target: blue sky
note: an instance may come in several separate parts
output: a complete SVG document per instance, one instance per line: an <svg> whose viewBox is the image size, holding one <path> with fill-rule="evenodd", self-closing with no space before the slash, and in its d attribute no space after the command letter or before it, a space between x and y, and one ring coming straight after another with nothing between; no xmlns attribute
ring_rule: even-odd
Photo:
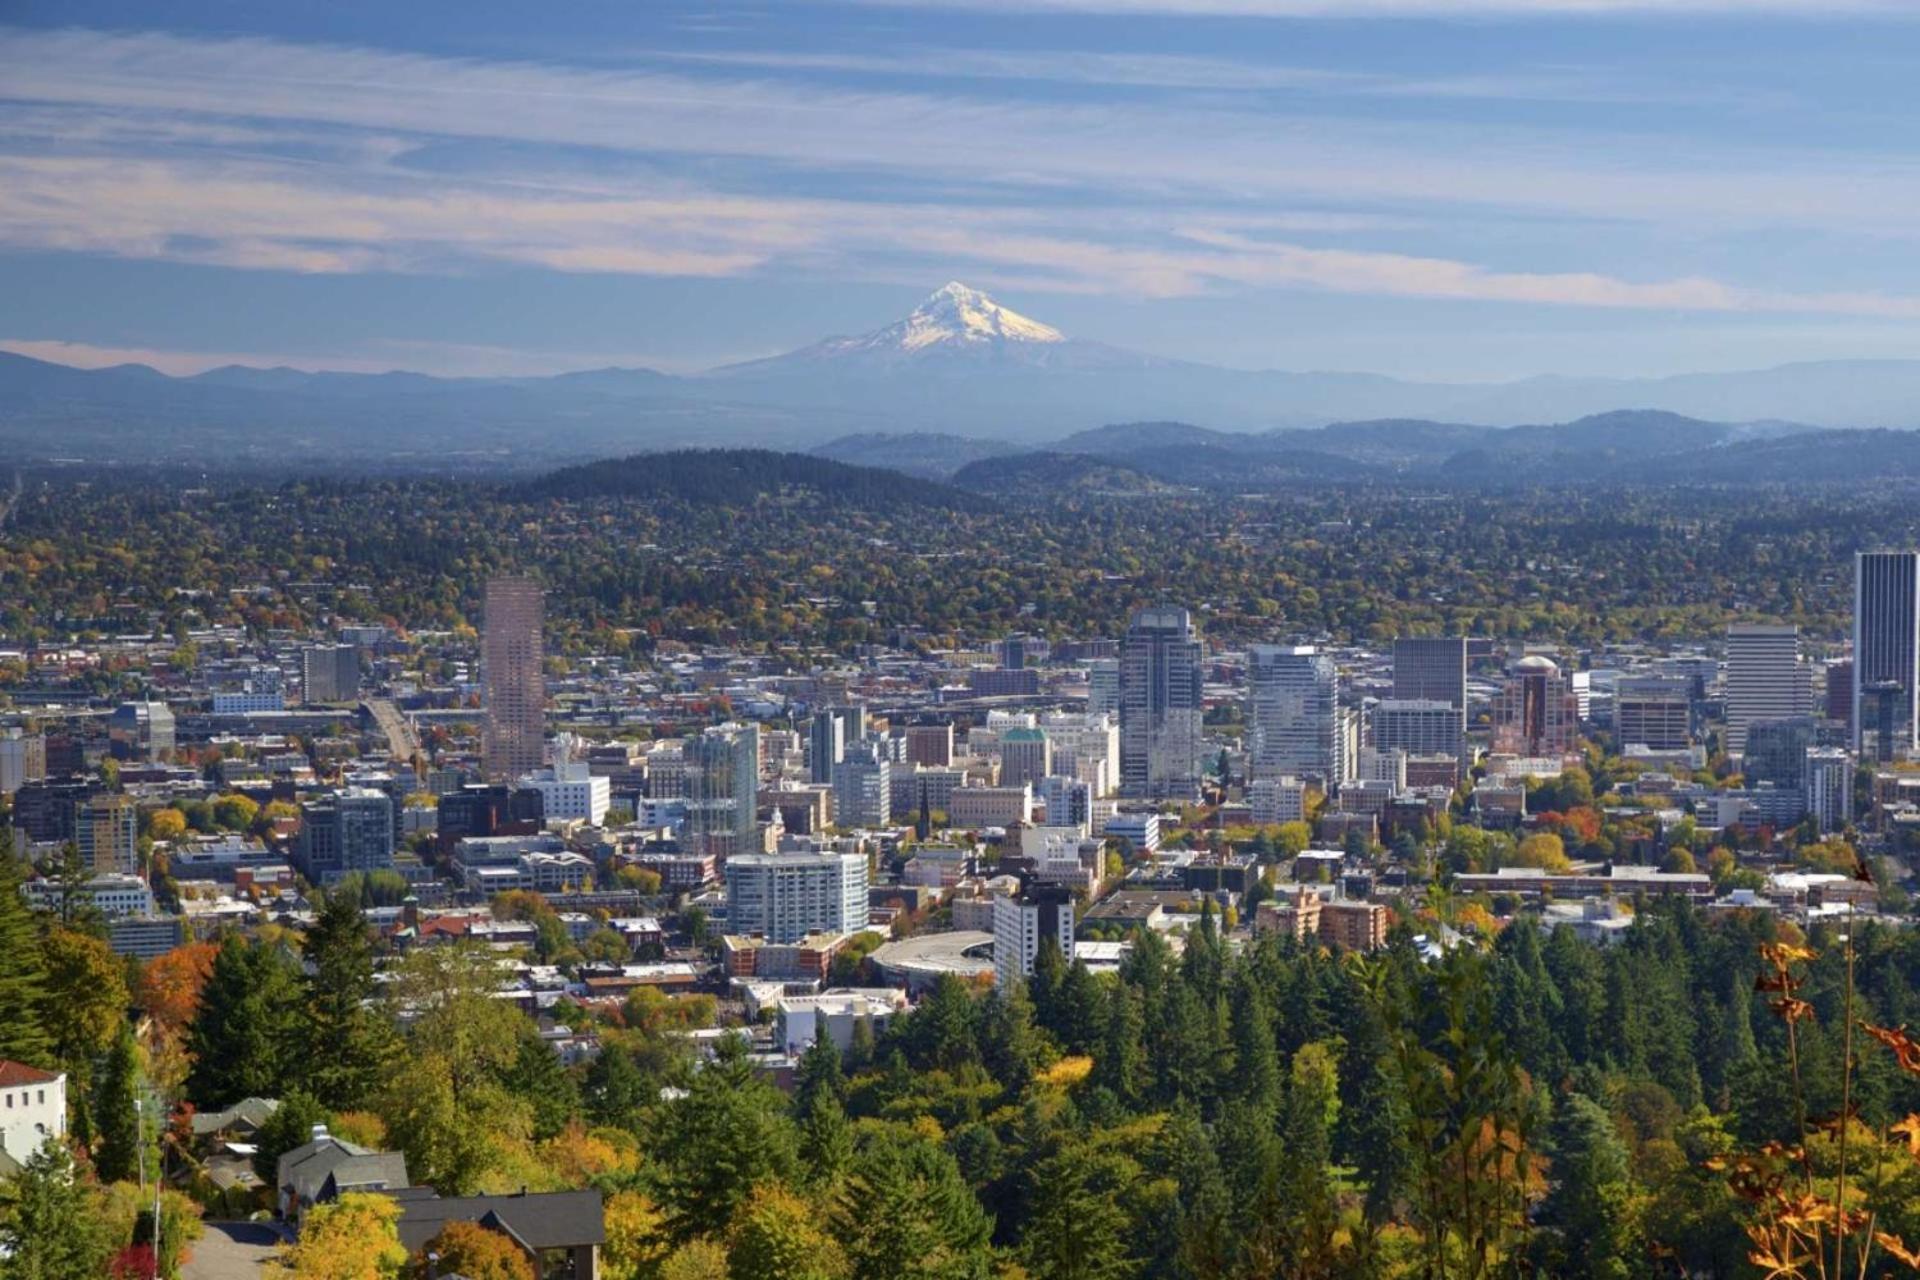
<svg viewBox="0 0 1920 1280"><path fill-rule="evenodd" d="M1079 337L1239 367L1367 370L1465 381L1546 373L1635 375L1846 357L1920 357L1919 19L1899 0L771 0L755 4L575 0L559 5L163 3L11 0L0 6L0 347L83 364L138 358L178 372L229 361L460 373L529 373L619 363L686 371L883 325L952 277Z"/></svg>

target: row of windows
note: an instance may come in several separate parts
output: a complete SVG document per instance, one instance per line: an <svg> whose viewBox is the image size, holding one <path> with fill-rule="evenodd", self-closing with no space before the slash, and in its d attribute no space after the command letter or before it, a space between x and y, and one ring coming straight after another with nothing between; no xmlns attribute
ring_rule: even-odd
<svg viewBox="0 0 1920 1280"><path fill-rule="evenodd" d="M29 1105L31 1101L36 1101L40 1105L44 1105L46 1101L46 1092L44 1088L37 1090L37 1100L29 1100L28 1091L22 1090L19 1094L19 1105L23 1107ZM14 1093L9 1092L4 1095L6 1109L12 1110L16 1104Z"/></svg>

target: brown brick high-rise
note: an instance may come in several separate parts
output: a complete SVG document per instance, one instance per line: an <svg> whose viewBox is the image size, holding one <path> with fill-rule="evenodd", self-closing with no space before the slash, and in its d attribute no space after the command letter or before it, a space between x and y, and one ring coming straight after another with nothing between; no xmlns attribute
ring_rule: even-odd
<svg viewBox="0 0 1920 1280"><path fill-rule="evenodd" d="M484 769L489 778L512 780L541 767L544 762L543 590L532 578L498 577L488 580L486 591L483 650L485 717L483 736Z"/></svg>

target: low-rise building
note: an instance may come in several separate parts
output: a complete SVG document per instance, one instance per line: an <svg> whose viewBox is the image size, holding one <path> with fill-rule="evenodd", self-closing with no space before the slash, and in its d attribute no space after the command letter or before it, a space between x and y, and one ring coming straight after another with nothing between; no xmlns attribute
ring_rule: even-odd
<svg viewBox="0 0 1920 1280"><path fill-rule="evenodd" d="M1105 837L1122 841L1137 851L1150 853L1158 851L1161 841L1161 825L1159 813L1154 812L1138 813L1115 813L1106 820L1103 833Z"/></svg>
<svg viewBox="0 0 1920 1280"><path fill-rule="evenodd" d="M823 1034L844 1054L850 1046L856 1027L865 1020L873 1037L879 1037L893 1017L906 1008L905 992L890 988L852 989L838 988L815 995L783 997L776 1002L776 1041L789 1056L800 1056Z"/></svg>
<svg viewBox="0 0 1920 1280"><path fill-rule="evenodd" d="M1027 783L1016 786L965 786L954 789L949 799L948 816L952 826L969 828L988 827L1007 827L1032 822L1034 804L1032 789Z"/></svg>
<svg viewBox="0 0 1920 1280"><path fill-rule="evenodd" d="M589 762L560 760L549 767L526 775L521 781L522 786L541 793L545 822L583 821L596 826L602 824L611 803L611 786L608 777L593 774Z"/></svg>
<svg viewBox="0 0 1920 1280"><path fill-rule="evenodd" d="M149 916L155 909L154 897L147 883L136 875L111 874L95 876L75 888L75 893L108 918L126 916ZM57 910L68 893L67 888L59 882L43 878L37 878L22 885L22 893L33 907L40 910Z"/></svg>
<svg viewBox="0 0 1920 1280"><path fill-rule="evenodd" d="M577 893L584 889L595 867L591 858L569 851L554 852L532 852L521 854L512 863L472 866L464 869L463 878L466 889L471 892L491 895L512 890L524 890L545 893Z"/></svg>
<svg viewBox="0 0 1920 1280"><path fill-rule="evenodd" d="M46 1071L15 1061L0 1059L0 1178L26 1162L50 1140L59 1140L66 1135L66 1074Z"/></svg>

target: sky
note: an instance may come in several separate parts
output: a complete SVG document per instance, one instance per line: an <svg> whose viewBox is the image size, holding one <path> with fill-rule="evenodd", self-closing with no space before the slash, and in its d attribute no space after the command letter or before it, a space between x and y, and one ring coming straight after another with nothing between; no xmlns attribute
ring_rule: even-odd
<svg viewBox="0 0 1920 1280"><path fill-rule="evenodd" d="M687 372L883 326L952 278L1079 338L1240 368L1361 370L1464 382L1540 375L1656 375L1837 358L1920 358L1920 4L1910 0L571 0L564 3L0 0L0 348L80 365L139 360L176 373L227 363L522 375L618 364Z"/></svg>

